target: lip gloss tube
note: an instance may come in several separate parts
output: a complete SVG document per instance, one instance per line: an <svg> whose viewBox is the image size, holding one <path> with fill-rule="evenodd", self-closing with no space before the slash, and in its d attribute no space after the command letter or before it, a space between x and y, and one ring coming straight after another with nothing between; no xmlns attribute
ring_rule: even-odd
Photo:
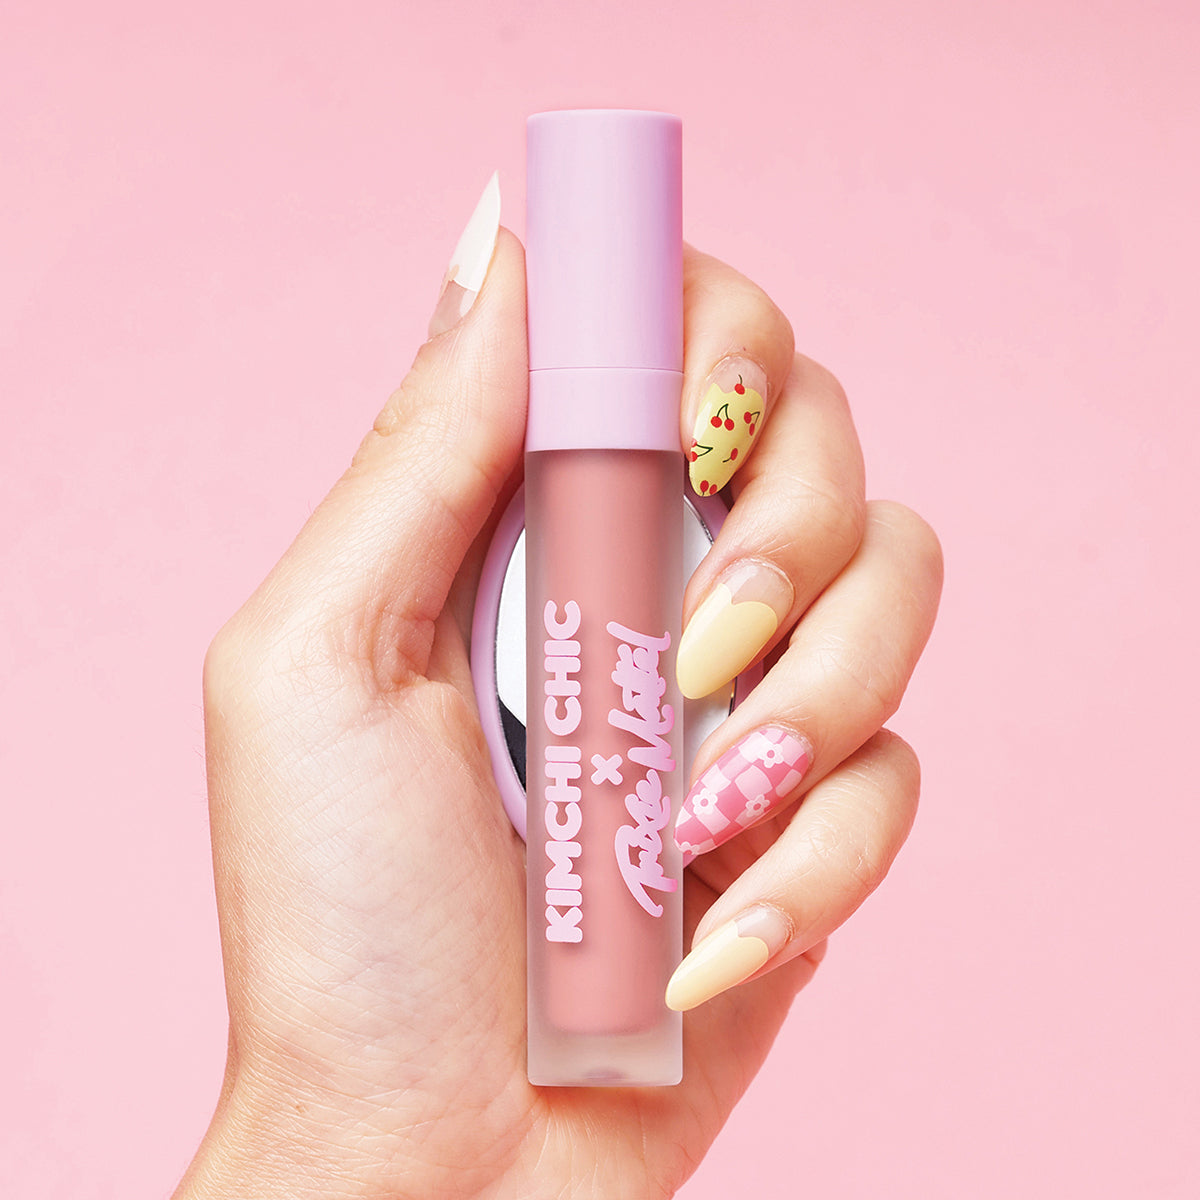
<svg viewBox="0 0 1200 1200"><path fill-rule="evenodd" d="M638 1086L678 1084L682 1074L681 1023L664 1003L665 986L681 954L681 862L671 833L682 793L682 700L674 680L682 602L683 462L679 437L682 349L681 121L667 114L620 110L581 110L535 114L527 124L527 259L530 390L526 441L527 673L528 1074L532 1083L553 1085Z"/></svg>

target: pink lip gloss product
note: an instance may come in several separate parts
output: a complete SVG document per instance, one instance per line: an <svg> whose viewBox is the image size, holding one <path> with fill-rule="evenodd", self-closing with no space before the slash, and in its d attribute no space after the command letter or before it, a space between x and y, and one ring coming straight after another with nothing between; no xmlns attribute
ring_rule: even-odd
<svg viewBox="0 0 1200 1200"><path fill-rule="evenodd" d="M677 1084L682 1076L681 1024L664 1003L665 986L681 954L681 863L671 832L682 794L682 700L674 680L682 601L683 463L679 437L682 345L681 122L670 115L617 109L536 113L527 125L527 259L530 386L525 468L527 556L527 696L528 1072L534 1084L635 1086Z"/></svg>

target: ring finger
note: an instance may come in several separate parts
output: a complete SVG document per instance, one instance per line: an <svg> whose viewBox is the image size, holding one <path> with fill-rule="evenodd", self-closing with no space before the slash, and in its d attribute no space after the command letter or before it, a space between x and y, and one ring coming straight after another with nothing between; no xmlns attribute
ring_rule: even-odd
<svg viewBox="0 0 1200 1200"><path fill-rule="evenodd" d="M875 734L898 706L931 629L940 594L942 566L939 543L927 524L908 508L887 502L871 503L862 544L850 563L809 609L792 634L790 644L756 689L701 747L696 764L699 775L682 806L675 838L686 854L704 854L778 812Z"/></svg>

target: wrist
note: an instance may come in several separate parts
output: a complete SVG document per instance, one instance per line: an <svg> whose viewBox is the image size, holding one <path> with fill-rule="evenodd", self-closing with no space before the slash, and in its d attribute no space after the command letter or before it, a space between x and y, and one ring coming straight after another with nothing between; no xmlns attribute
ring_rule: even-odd
<svg viewBox="0 0 1200 1200"><path fill-rule="evenodd" d="M349 1116L327 1117L321 1106L282 1091L227 1077L217 1108L194 1158L171 1200L348 1200L373 1200L387 1196L389 1200L422 1193L397 1184L402 1170L362 1151L370 1142L364 1130L356 1134ZM388 1170L388 1184L379 1178L385 1165Z"/></svg>
<svg viewBox="0 0 1200 1200"><path fill-rule="evenodd" d="M281 1086L277 1081L229 1077L228 1073L217 1108L194 1158L171 1200L429 1200L502 1200L527 1194L499 1164L493 1172L482 1163L470 1163L468 1147L459 1161L444 1152L422 1155L441 1140L426 1129L420 1139L398 1117L402 1104L372 1104L341 1094L324 1094Z"/></svg>

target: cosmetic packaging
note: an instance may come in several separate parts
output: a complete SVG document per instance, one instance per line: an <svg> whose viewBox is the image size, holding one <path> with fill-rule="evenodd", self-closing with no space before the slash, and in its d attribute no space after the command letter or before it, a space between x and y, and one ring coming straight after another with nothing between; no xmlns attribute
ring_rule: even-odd
<svg viewBox="0 0 1200 1200"><path fill-rule="evenodd" d="M500 518L484 559L473 612L470 655L474 691L496 783L506 815L522 841L526 836L527 803L525 787L526 755L525 507L524 487L519 488ZM684 699L684 765L690 765L706 740L762 680L762 663L757 663L745 669L727 688L697 699ZM704 559L729 513L721 496L696 496L683 480L682 485L684 520L683 582L688 579Z"/></svg>
<svg viewBox="0 0 1200 1200"><path fill-rule="evenodd" d="M537 1084L638 1086L676 1084L682 1073L680 1018L665 1007L664 988L681 954L681 863L672 834L683 787L682 702L674 677L682 606L683 466L679 435L682 346L681 123L670 115L618 109L537 113L527 127L527 260L530 388L525 467L527 712L528 1078Z"/></svg>

